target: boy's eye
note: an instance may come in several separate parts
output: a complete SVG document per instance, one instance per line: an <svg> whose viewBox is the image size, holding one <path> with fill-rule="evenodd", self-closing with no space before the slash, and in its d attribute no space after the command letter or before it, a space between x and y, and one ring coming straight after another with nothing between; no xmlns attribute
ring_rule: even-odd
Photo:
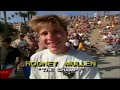
<svg viewBox="0 0 120 90"><path fill-rule="evenodd" d="M49 33L45 32L42 32L41 35L47 35Z"/></svg>
<svg viewBox="0 0 120 90"><path fill-rule="evenodd" d="M55 33L60 33L60 31L55 31Z"/></svg>

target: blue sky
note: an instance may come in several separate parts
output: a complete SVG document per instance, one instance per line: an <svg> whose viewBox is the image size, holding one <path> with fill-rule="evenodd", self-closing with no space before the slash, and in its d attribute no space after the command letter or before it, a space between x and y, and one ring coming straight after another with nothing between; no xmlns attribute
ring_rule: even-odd
<svg viewBox="0 0 120 90"><path fill-rule="evenodd" d="M69 15L87 15L88 13L89 17L93 16L94 13L98 11L38 11L38 13L37 11L38 15L52 14L56 14ZM14 22L12 21L17 22L17 21L21 22L21 18L20 17L16 17L16 18L10 20L10 22ZM9 17L17 11L7 11L7 16ZM116 14L120 13L120 11L111 11L110 14ZM3 13L1 11L0 14L0 18L3 17ZM100 11L99 10L99 12L100 12ZM23 21L23 20L22 19L22 21Z"/></svg>

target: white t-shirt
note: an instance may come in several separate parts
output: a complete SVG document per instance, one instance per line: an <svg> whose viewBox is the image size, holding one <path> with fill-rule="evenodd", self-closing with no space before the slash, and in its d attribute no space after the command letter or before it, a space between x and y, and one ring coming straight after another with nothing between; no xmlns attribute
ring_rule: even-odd
<svg viewBox="0 0 120 90"><path fill-rule="evenodd" d="M76 36L78 34L74 33L73 32L73 36Z"/></svg>
<svg viewBox="0 0 120 90"><path fill-rule="evenodd" d="M104 40L108 38L108 36L107 35L103 35L103 38L102 39Z"/></svg>
<svg viewBox="0 0 120 90"><path fill-rule="evenodd" d="M70 43L68 42L67 42L64 44L68 47L70 47Z"/></svg>
<svg viewBox="0 0 120 90"><path fill-rule="evenodd" d="M106 26L107 29L111 27L110 26Z"/></svg>
<svg viewBox="0 0 120 90"><path fill-rule="evenodd" d="M80 33L77 35L82 36L83 36L83 33Z"/></svg>
<svg viewBox="0 0 120 90"><path fill-rule="evenodd" d="M69 39L69 43L70 41L73 45L74 39Z"/></svg>
<svg viewBox="0 0 120 90"><path fill-rule="evenodd" d="M100 21L97 22L98 26L99 25L103 23Z"/></svg>
<svg viewBox="0 0 120 90"><path fill-rule="evenodd" d="M14 41L13 41L11 45L14 47L23 47L27 45L27 41L26 40L22 40L18 39Z"/></svg>
<svg viewBox="0 0 120 90"><path fill-rule="evenodd" d="M115 38L114 35L108 35L108 39L114 39Z"/></svg>
<svg viewBox="0 0 120 90"><path fill-rule="evenodd" d="M84 41L84 42L85 45L89 45L92 44L88 41Z"/></svg>
<svg viewBox="0 0 120 90"><path fill-rule="evenodd" d="M84 60L88 61L93 60L93 58L86 54L80 51L76 50L72 48L65 54L58 54L60 55L53 54L48 50L50 49L46 49L42 51L38 52L31 56L31 60L29 61L34 62L38 62L42 61L43 62L47 61L52 62L50 61L54 62L58 62L57 68L63 68L65 62L68 61L86 61ZM58 72L56 69L55 72L45 72L42 70L38 70L41 68L39 67L31 67L30 78L31 79L100 79L100 76L98 68L94 67L84 67L84 69L79 70L81 71L76 71L74 75L70 78L62 72Z"/></svg>
<svg viewBox="0 0 120 90"><path fill-rule="evenodd" d="M73 46L79 46L79 40L78 39L74 39L73 44Z"/></svg>

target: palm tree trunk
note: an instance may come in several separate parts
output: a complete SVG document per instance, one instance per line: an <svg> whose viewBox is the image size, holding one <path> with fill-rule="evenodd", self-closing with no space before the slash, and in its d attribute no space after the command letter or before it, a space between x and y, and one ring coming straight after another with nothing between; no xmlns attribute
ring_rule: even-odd
<svg viewBox="0 0 120 90"><path fill-rule="evenodd" d="M15 23L14 18L12 18L13 24Z"/></svg>
<svg viewBox="0 0 120 90"><path fill-rule="evenodd" d="M32 20L32 16L33 16L31 13L31 18Z"/></svg>
<svg viewBox="0 0 120 90"><path fill-rule="evenodd" d="M26 26L26 19L25 18L27 17L24 17L24 23Z"/></svg>
<svg viewBox="0 0 120 90"><path fill-rule="evenodd" d="M1 20L1 10L0 12L0 22Z"/></svg>
<svg viewBox="0 0 120 90"><path fill-rule="evenodd" d="M29 11L27 11L27 16L29 22L30 19L30 15Z"/></svg>
<svg viewBox="0 0 120 90"><path fill-rule="evenodd" d="M18 23L18 16L16 14L16 19L17 19L16 23Z"/></svg>
<svg viewBox="0 0 120 90"><path fill-rule="evenodd" d="M4 37L7 37L8 35L8 31L7 18L6 11L3 11L4 18L4 22L5 26L4 24L5 32Z"/></svg>
<svg viewBox="0 0 120 90"><path fill-rule="evenodd" d="M28 22L29 20L29 13L28 16L27 15L28 18Z"/></svg>

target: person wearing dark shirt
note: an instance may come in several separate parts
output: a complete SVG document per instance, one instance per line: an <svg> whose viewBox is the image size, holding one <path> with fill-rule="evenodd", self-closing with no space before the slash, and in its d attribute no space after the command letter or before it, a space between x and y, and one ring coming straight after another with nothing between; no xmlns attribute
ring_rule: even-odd
<svg viewBox="0 0 120 90"><path fill-rule="evenodd" d="M7 38L3 39L2 43L2 47L0 49L0 62L1 68L2 70L11 68L15 68L15 72L16 71L16 67L18 62L19 63L22 59L22 56L20 52L17 48L12 47L10 44L12 40L10 39L12 38ZM18 61L16 64L16 58L18 58Z"/></svg>

